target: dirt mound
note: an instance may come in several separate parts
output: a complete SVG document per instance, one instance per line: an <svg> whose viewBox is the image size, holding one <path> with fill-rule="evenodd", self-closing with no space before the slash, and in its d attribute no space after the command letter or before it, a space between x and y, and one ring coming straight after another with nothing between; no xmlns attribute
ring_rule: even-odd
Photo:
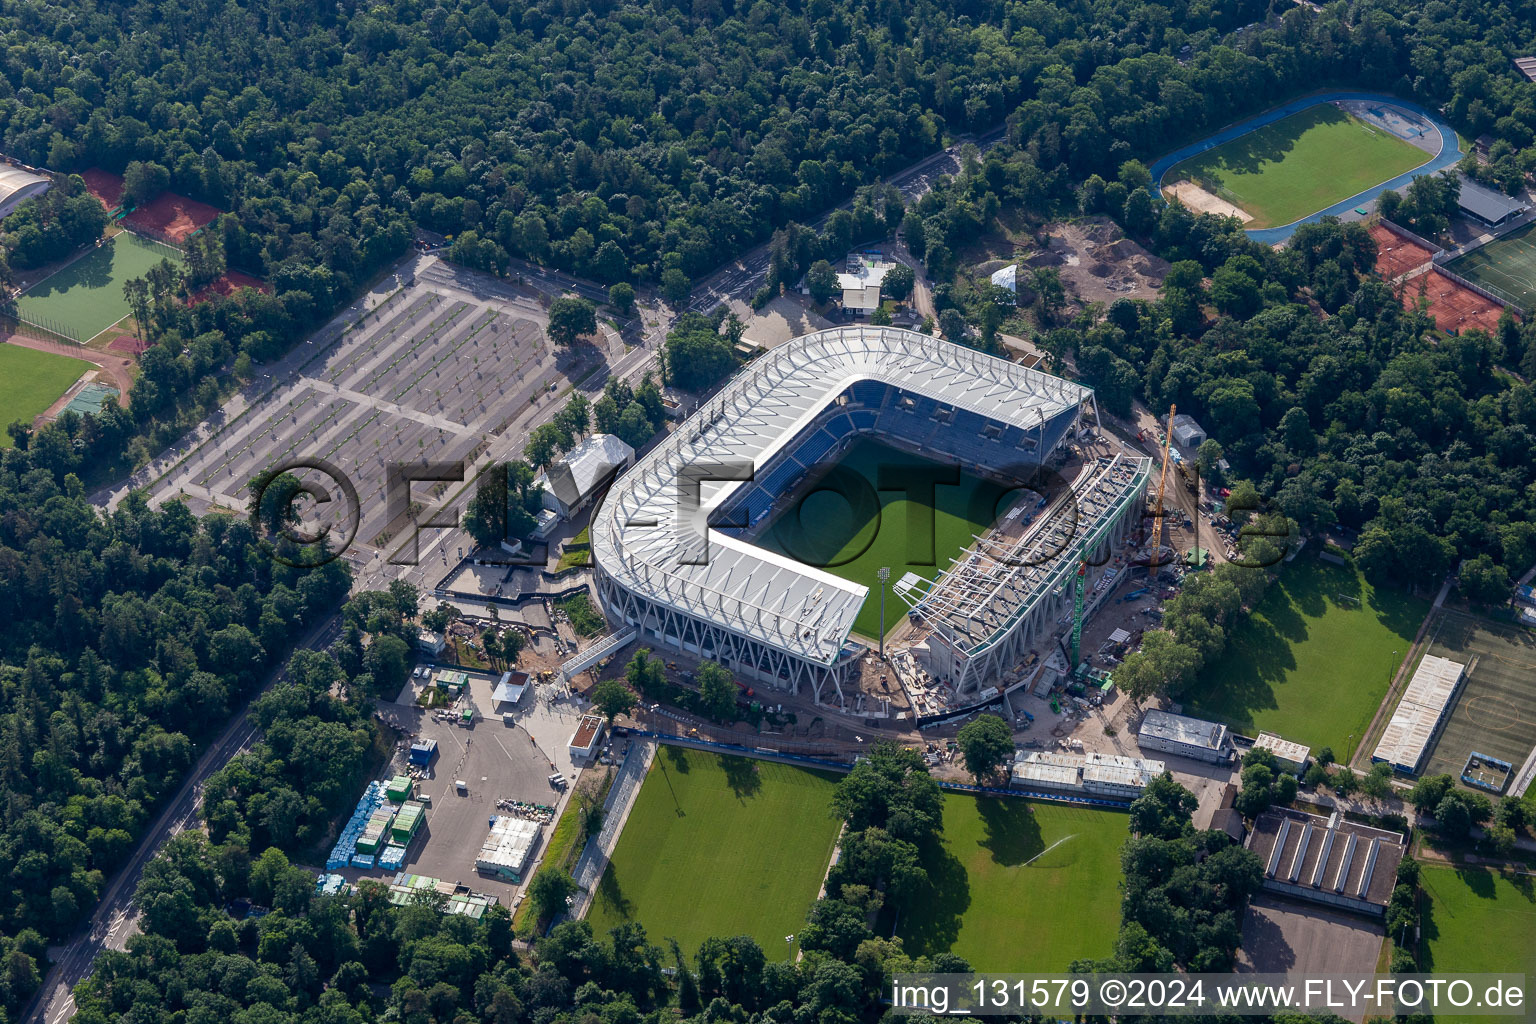
<svg viewBox="0 0 1536 1024"><path fill-rule="evenodd" d="M1107 278L1114 272L1114 268L1109 264L1095 260L1090 263L1087 269L1089 273L1096 277L1103 278Z"/></svg>

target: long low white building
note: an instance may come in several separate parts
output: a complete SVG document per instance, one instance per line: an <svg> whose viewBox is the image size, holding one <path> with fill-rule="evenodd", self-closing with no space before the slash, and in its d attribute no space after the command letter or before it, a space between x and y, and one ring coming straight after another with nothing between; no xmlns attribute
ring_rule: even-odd
<svg viewBox="0 0 1536 1024"><path fill-rule="evenodd" d="M1372 761L1390 763L1396 771L1412 775L1418 771L1430 742L1451 706L1465 676L1466 665L1433 655L1425 655L1414 673L1375 750Z"/></svg>
<svg viewBox="0 0 1536 1024"><path fill-rule="evenodd" d="M1132 800L1140 796L1151 781L1163 773L1165 766L1162 761L1091 752L1081 754L1049 751L1037 751L1019 755L1011 770L1010 787L1018 789Z"/></svg>
<svg viewBox="0 0 1536 1024"><path fill-rule="evenodd" d="M488 834L476 859L475 866L480 873L520 883L530 859L542 836L543 825L529 820L510 816L498 816L492 820Z"/></svg>
<svg viewBox="0 0 1536 1024"><path fill-rule="evenodd" d="M1225 763L1231 760L1234 753L1226 725L1153 709L1146 712L1138 733L1138 744L1141 749L1173 754L1212 763Z"/></svg>

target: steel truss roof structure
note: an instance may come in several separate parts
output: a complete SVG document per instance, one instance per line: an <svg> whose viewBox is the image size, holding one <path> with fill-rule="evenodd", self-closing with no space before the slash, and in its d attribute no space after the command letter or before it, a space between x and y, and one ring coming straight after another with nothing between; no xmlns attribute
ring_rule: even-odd
<svg viewBox="0 0 1536 1024"><path fill-rule="evenodd" d="M1091 397L1092 390L1020 365L909 330L855 325L796 338L758 358L616 482L591 523L591 550L602 593L611 585L651 605L692 616L821 667L833 665L842 651L868 588L710 529L707 520L747 482L848 387L863 380L889 385L1028 431L1045 419L1076 410Z"/></svg>
<svg viewBox="0 0 1536 1024"><path fill-rule="evenodd" d="M1037 522L1012 538L994 530L983 536L934 581L919 580L897 592L931 630L930 639L940 641L955 651L957 693L973 688L983 676L993 676L1019 657L1016 647L1038 631L1019 627L1039 608L1054 608L1046 599L1059 594L1083 558L1100 559L1133 526L1150 478L1152 459L1117 455L1085 464L1067 492L1056 498Z"/></svg>

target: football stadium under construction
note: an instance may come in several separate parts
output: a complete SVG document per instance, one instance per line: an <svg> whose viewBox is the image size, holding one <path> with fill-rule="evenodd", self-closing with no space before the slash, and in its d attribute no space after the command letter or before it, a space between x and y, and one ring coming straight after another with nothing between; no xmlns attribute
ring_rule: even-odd
<svg viewBox="0 0 1536 1024"><path fill-rule="evenodd" d="M1070 464L1064 449L1096 412L1090 388L916 332L880 326L851 326L798 337L759 358L616 482L591 523L591 549L601 603L617 634L716 660L739 676L828 703L841 702L869 646L851 632L871 588L752 543L755 527L769 519L812 468L830 466L860 437L906 451L941 455L945 462L1016 487L1060 469L1056 484L1039 488L1049 508L1028 518L1004 516L931 580L917 577L892 582L925 635L913 651L922 667L960 694L975 693L1004 675L1071 604L1071 586L1082 563L1100 564L1138 525L1152 462L1118 455Z"/></svg>

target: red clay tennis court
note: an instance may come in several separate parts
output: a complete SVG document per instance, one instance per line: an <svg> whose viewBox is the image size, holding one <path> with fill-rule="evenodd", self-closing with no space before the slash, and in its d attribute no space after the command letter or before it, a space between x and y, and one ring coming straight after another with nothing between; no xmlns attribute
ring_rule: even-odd
<svg viewBox="0 0 1536 1024"><path fill-rule="evenodd" d="M120 176L96 167L80 172L89 193L96 197L109 212L114 210L121 205L124 186L124 179Z"/></svg>
<svg viewBox="0 0 1536 1024"><path fill-rule="evenodd" d="M170 192L164 192L154 200L124 217L122 223L126 226L173 245L180 245L192 234L213 221L221 212L216 207Z"/></svg>
<svg viewBox="0 0 1536 1024"><path fill-rule="evenodd" d="M108 350L135 355L142 354L148 347L148 343L133 335L125 334L120 334L108 343Z"/></svg>
<svg viewBox="0 0 1536 1024"><path fill-rule="evenodd" d="M1429 311L1439 329L1449 332L1457 332L1476 327L1491 333L1496 330L1503 308L1499 304L1456 283L1435 269L1406 281L1401 292L1405 308L1413 309L1421 295L1430 301Z"/></svg>
<svg viewBox="0 0 1536 1024"><path fill-rule="evenodd" d="M1389 281L1430 261L1432 252L1423 246L1402 237L1380 224L1374 224L1369 228L1369 232L1378 245L1378 254L1375 265L1378 275L1384 280Z"/></svg>

